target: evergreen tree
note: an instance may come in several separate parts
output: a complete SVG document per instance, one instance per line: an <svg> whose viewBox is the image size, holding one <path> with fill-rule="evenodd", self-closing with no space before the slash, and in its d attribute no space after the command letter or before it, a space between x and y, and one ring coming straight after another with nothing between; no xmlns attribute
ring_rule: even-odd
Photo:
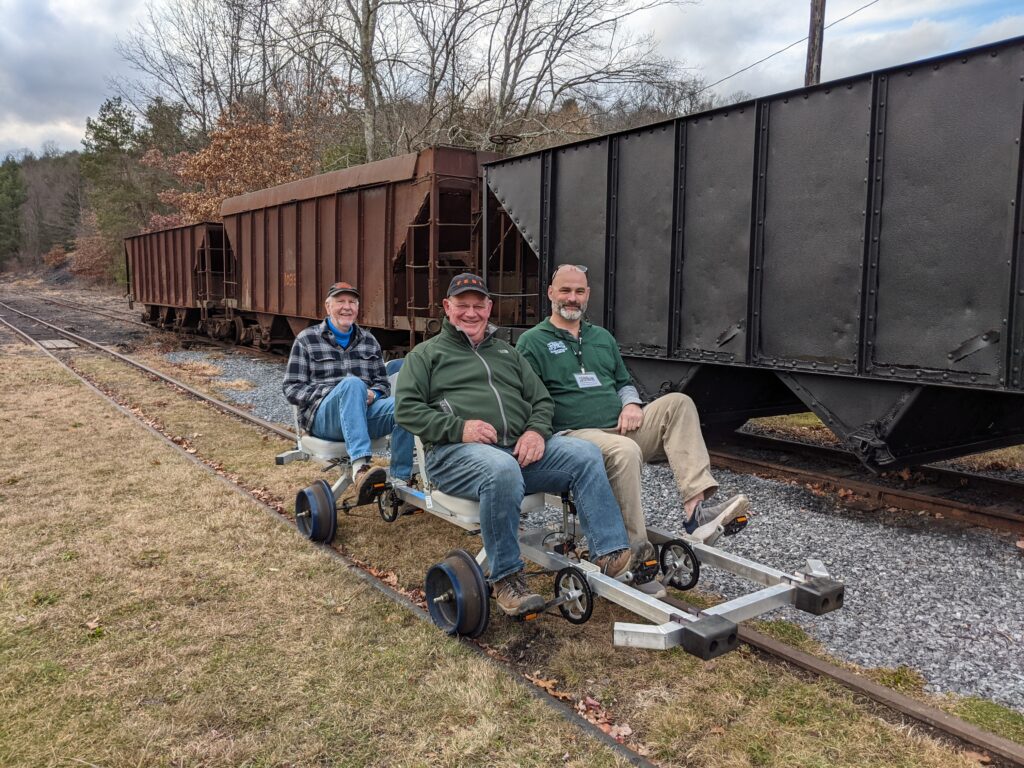
<svg viewBox="0 0 1024 768"><path fill-rule="evenodd" d="M19 219L21 206L26 198L25 187L20 175L20 164L9 154L0 165L0 267L20 253L21 235Z"/></svg>

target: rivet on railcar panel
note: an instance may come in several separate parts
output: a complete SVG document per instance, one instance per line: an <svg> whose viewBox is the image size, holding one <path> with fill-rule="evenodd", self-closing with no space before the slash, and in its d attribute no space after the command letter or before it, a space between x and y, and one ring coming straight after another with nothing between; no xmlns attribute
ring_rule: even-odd
<svg viewBox="0 0 1024 768"><path fill-rule="evenodd" d="M943 373L942 378L944 379L948 379L949 374L947 373Z"/></svg>

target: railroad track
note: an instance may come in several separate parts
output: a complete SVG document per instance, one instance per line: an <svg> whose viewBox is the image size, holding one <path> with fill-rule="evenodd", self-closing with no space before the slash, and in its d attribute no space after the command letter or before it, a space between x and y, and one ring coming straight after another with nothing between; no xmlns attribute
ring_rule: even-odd
<svg viewBox="0 0 1024 768"><path fill-rule="evenodd" d="M837 448L745 433L734 433L725 443L710 450L712 461L715 465L736 471L795 481L838 494L847 505L870 508L890 507L910 512L924 512L994 529L1024 534L1024 483L931 465L875 476L866 470L852 454Z"/></svg>
<svg viewBox="0 0 1024 768"><path fill-rule="evenodd" d="M1024 746L987 732L961 719L885 687L849 670L794 648L745 626L740 626L740 640L775 659L833 681L899 714L910 718L958 742L966 743L996 757L1005 764L1024 768ZM186 392L194 397L238 418L289 440L296 439L292 432L203 393L178 380L82 336L0 302L0 307L57 333L79 344L98 350ZM530 688L532 694L539 697L583 730L615 748L635 765L654 766L650 761L611 739L608 735L579 716L573 709L549 694L542 693L529 684L520 670L499 660L489 657ZM411 602L408 597L382 581L354 561L327 545L314 545L324 547L389 597L422 616L422 608ZM132 418L138 418L39 343L37 339L0 316L0 322L28 341L36 344L88 385ZM290 525L292 521L283 511L267 504L254 490L222 478L264 508ZM698 613L699 608L670 596L666 601L685 611ZM482 654L485 649L471 641L464 642ZM168 436L156 432L180 449ZM203 466L202 460L189 456ZM713 451L713 457L722 453Z"/></svg>
<svg viewBox="0 0 1024 768"><path fill-rule="evenodd" d="M157 326L132 318L120 316L90 305L42 296L35 294L29 294L24 297L32 300L62 306L77 311L84 312L112 319L118 322L132 325L143 328L151 332L160 332L173 333ZM265 357L280 361L283 357L278 353L261 350L255 347L239 345L189 333L173 331L174 337L185 343L204 345L234 352L240 351L255 357Z"/></svg>

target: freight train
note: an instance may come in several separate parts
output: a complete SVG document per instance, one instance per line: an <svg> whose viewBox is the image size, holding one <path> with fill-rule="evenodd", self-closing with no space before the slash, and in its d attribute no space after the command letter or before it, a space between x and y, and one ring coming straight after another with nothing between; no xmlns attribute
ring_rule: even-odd
<svg viewBox="0 0 1024 768"><path fill-rule="evenodd" d="M467 150L436 148L230 199L223 204L224 222L138 236L125 242L133 297L144 304L149 321L267 346L283 345L320 314L324 286L344 277L363 290L362 321L398 352L439 327L441 294L450 275L467 269L484 271L496 296L496 320L512 328L528 327L546 314L546 280L557 263L585 264L592 287L590 317L615 333L630 370L646 396L681 390L696 400L707 429L733 429L752 417L812 410L871 468L882 469L1024 442L1024 296L1021 135L1024 118L1024 37L505 159Z"/></svg>

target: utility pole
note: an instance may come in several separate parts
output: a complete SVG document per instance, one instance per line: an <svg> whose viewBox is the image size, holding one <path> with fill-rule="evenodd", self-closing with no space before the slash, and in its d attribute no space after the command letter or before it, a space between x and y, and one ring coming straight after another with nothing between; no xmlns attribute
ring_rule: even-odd
<svg viewBox="0 0 1024 768"><path fill-rule="evenodd" d="M805 86L815 85L820 82L820 74L823 40L825 8L825 0L811 0L811 8L807 50L807 57L805 75Z"/></svg>

